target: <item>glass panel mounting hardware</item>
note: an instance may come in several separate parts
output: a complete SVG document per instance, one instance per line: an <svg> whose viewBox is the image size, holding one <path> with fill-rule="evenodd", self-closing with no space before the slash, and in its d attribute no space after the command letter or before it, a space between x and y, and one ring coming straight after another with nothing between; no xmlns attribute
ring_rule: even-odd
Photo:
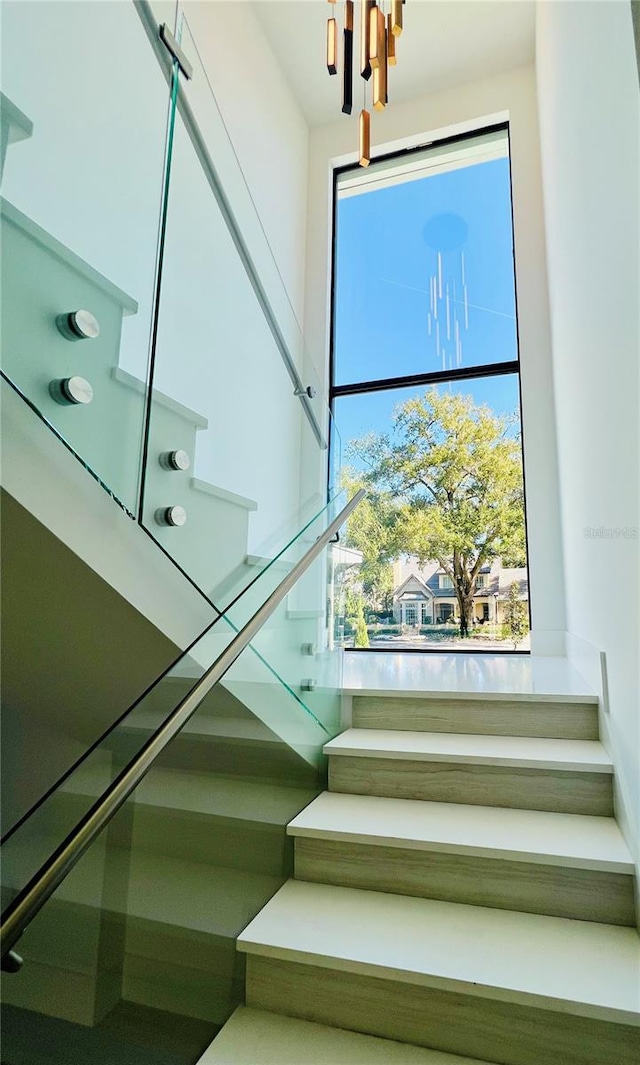
<svg viewBox="0 0 640 1065"><path fill-rule="evenodd" d="M88 310L82 309L58 315L56 319L56 325L59 331L66 339L74 341L88 339L94 339L98 337L100 332L100 326L94 315Z"/></svg>
<svg viewBox="0 0 640 1065"><path fill-rule="evenodd" d="M62 405L86 405L92 402L95 394L91 385L86 379L79 376L74 376L64 379L51 381L49 387L50 394L55 401Z"/></svg>
<svg viewBox="0 0 640 1065"><path fill-rule="evenodd" d="M178 64L182 72L188 80L191 80L193 73L193 68L165 22L159 25L159 36L162 42Z"/></svg>
<svg viewBox="0 0 640 1065"><path fill-rule="evenodd" d="M157 510L155 515L156 521L159 525L175 527L181 527L185 525L187 520L187 514L185 509L179 505L164 507Z"/></svg>
<svg viewBox="0 0 640 1065"><path fill-rule="evenodd" d="M159 462L162 468L171 471L186 471L190 468L191 462L189 454L185 450L179 449L170 451L164 452L159 456Z"/></svg>
<svg viewBox="0 0 640 1065"><path fill-rule="evenodd" d="M1 967L3 972L14 974L19 972L23 966L24 960L15 950L9 950L2 960Z"/></svg>
<svg viewBox="0 0 640 1065"><path fill-rule="evenodd" d="M295 389L294 394L296 396L306 396L311 399L315 398L316 393L316 389L311 385L305 387L301 385Z"/></svg>

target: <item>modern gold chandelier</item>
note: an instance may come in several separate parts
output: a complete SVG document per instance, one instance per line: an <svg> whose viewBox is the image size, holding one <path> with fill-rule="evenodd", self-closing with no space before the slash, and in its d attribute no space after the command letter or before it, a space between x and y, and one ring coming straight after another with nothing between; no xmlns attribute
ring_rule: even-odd
<svg viewBox="0 0 640 1065"><path fill-rule="evenodd" d="M388 102L388 67L396 64L396 39L403 31L403 0L359 0L360 14L360 55L359 59L360 75L364 82L364 105L360 114L359 129L359 165L366 167L370 162L370 114L366 105L367 82L371 81L372 106L374 110L383 110ZM344 0L342 113L351 114L353 109L354 47L354 0ZM326 63L329 75L338 75L338 22L334 16L328 18ZM330 4L336 5L336 0L329 0ZM385 13L385 6L390 9Z"/></svg>

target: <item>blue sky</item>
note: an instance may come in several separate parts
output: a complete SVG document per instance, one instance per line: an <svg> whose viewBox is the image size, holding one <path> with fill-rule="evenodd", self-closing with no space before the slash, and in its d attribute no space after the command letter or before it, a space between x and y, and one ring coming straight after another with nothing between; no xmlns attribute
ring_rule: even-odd
<svg viewBox="0 0 640 1065"><path fill-rule="evenodd" d="M480 365L517 359L512 231L508 159L499 159L340 199L337 214L337 255L334 356L336 384L440 370L454 366ZM335 417L343 443L366 432L387 429L394 406L415 393L415 389L339 398L335 402ZM457 383L451 387L493 408L498 413L511 413L518 408L517 377L508 375ZM438 322L436 327L434 293L436 298Z"/></svg>

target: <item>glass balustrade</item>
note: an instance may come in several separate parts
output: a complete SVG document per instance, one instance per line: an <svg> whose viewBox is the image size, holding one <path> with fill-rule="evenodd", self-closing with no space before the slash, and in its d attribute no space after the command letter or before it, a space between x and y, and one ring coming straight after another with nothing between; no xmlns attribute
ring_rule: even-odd
<svg viewBox="0 0 640 1065"><path fill-rule="evenodd" d="M335 470L337 449L324 380L319 378L298 322L302 288L291 297L262 220L266 209L249 188L186 16L171 0L133 5L44 5L37 21L23 4L8 5L3 25L3 178L2 229L3 372L12 385L132 516L136 514L158 543L220 610L257 576L256 559L271 559L326 504L329 441ZM194 69L190 78L178 73L158 39L157 26L165 21ZM59 57L71 48L76 61L60 70ZM112 78L116 62L123 75Z"/></svg>
<svg viewBox="0 0 640 1065"><path fill-rule="evenodd" d="M19 973L4 976L2 984L3 1061L16 1065L63 1065L83 1061L103 1065L193 1065L244 996L244 959L234 949L237 935L292 873L292 852L285 825L320 792L322 786L315 760L297 752L233 694L232 676L212 690L181 734L176 738L26 930L16 948L25 961ZM102 765L86 766L61 788L32 845L48 851L57 842L61 821L74 819L100 795L106 778L118 771L127 743L135 747L164 713L157 705L124 732L113 734L108 763L105 745ZM302 719L300 705L249 650L250 668L239 662L242 686L250 683L277 690L279 714ZM32 869L27 845L4 874L5 894ZM169 683L175 697L192 679L175 675Z"/></svg>
<svg viewBox="0 0 640 1065"><path fill-rule="evenodd" d="M14 1065L67 1062L71 1053L100 1065L124 1065L130 1061L194 1062L244 995L243 962L235 952L235 937L291 873L291 850L285 833L287 823L323 788L323 744L339 729L339 653L333 653L335 630L340 628L340 541L324 548L273 615L160 756L128 800L27 929L16 947L25 960L22 970L3 979L3 1059ZM339 512L342 501L329 505L267 568L225 616L221 616L70 773L11 832L2 847L3 910L151 737L282 579ZM312 622L314 645L304 649L308 677L296 674L298 659L281 635L291 611ZM305 596L326 603L326 615L307 617Z"/></svg>
<svg viewBox="0 0 640 1065"><path fill-rule="evenodd" d="M255 577L259 558L268 562L325 503L331 426L325 391L313 371L297 318L215 98L187 19L179 18L180 45L194 67L192 78L180 82L168 193L165 241L145 471L143 521L156 540L221 610Z"/></svg>
<svg viewBox="0 0 640 1065"><path fill-rule="evenodd" d="M241 707L242 713L273 732L295 755L311 765L322 764L321 746L338 731L340 721L342 653L337 635L343 622L342 589L346 568L341 562L339 543L329 543L294 586L218 686L230 705ZM2 884L5 895L24 885L89 808L85 780L91 779L94 799L138 753L152 734L162 724L337 515L346 502L343 497L328 506L262 570L250 588L198 638L131 708L124 707L111 726L16 823L7 825L2 843ZM11 767L11 779L17 781L30 770L17 749ZM77 721L68 721L68 750L77 749ZM24 750L24 759L30 758L30 748Z"/></svg>
<svg viewBox="0 0 640 1065"><path fill-rule="evenodd" d="M3 6L1 123L2 127L2 368L16 389L132 514L137 509L148 356L153 316L157 251L170 91L133 4L52 4L9 3ZM175 3L161 3L164 19L175 21ZM139 379L140 389L130 388L125 374Z"/></svg>

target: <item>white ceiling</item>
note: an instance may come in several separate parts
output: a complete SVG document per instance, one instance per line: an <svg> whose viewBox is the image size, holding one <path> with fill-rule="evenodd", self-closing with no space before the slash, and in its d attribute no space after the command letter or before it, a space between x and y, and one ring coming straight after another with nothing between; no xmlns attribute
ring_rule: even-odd
<svg viewBox="0 0 640 1065"><path fill-rule="evenodd" d="M404 31L397 43L398 65L390 70L389 103L428 94L455 84L473 81L533 61L534 52L535 0L407 0L404 10ZM308 123L313 126L336 120L340 116L341 102L340 77L329 77L325 65L326 20L335 10L342 22L344 4L329 5L325 0L253 0L252 5L282 69ZM359 3L356 3L356 56L359 37ZM356 85L355 107L361 106Z"/></svg>

